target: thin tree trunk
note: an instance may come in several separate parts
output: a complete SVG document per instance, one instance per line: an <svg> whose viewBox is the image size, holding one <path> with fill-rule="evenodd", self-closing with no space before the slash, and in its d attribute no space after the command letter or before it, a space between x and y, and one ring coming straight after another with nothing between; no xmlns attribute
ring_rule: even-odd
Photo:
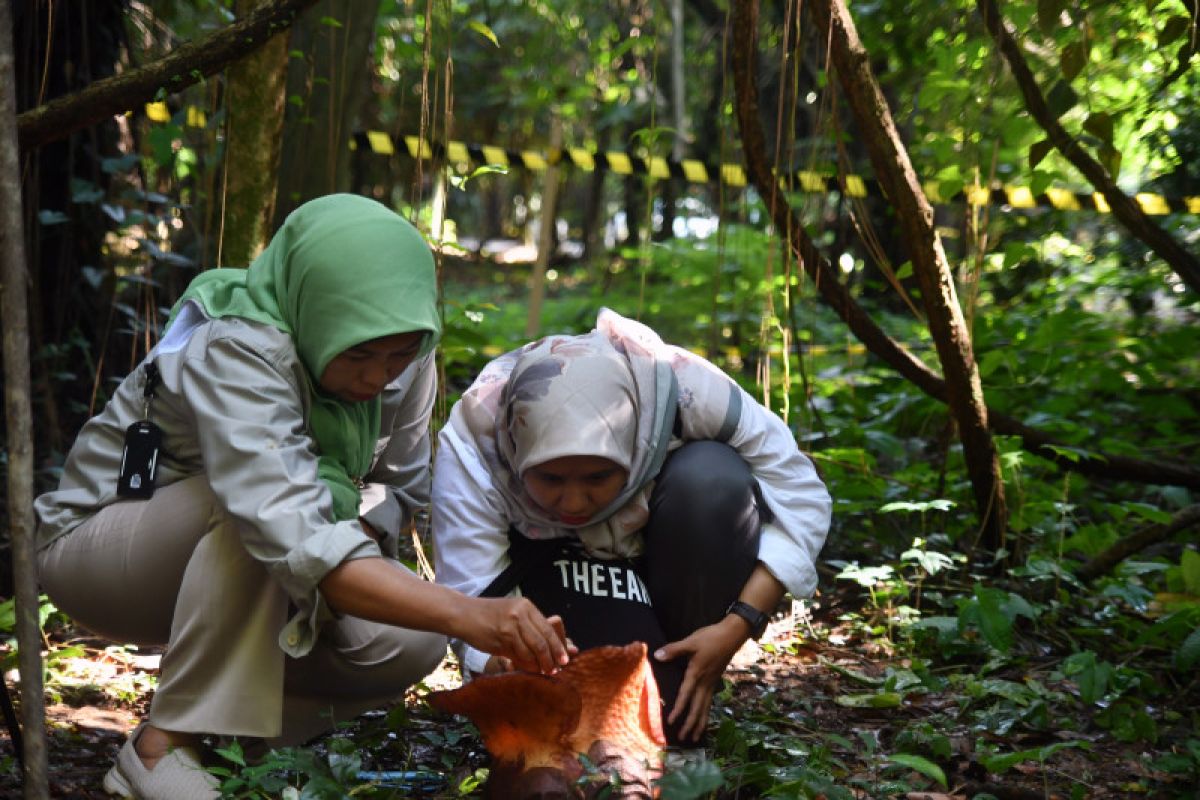
<svg viewBox="0 0 1200 800"><path fill-rule="evenodd" d="M757 191L762 196L776 226L781 230L822 298L870 352L931 397L945 403L947 398L945 381L877 325L840 282L837 272L816 246L789 205L771 168L758 108L758 91L754 69L756 57L752 2L736 2L733 7L733 32L730 55L736 84L735 104L748 174ZM989 408L988 418L994 432L1021 437L1024 448L1069 470L1099 478L1185 486L1200 489L1200 471L1195 466L1098 453L1081 453L1057 438Z"/></svg>
<svg viewBox="0 0 1200 800"><path fill-rule="evenodd" d="M161 89L177 92L199 82L256 49L273 36L289 27L299 14L317 0L275 0L259 8L243 19L199 40L183 44L169 55L135 70L96 82L78 93L58 98L21 114L18 118L19 145L24 151L61 138L74 131L91 125L106 117L123 113L149 100Z"/></svg>
<svg viewBox="0 0 1200 800"><path fill-rule="evenodd" d="M531 269L529 280L529 302L525 332L525 338L530 339L536 336L541 326L541 315L545 292L545 275L555 248L557 210L559 186L559 168L551 162L544 172L541 199L540 225L536 260ZM556 115L552 122L550 137L550 148L552 152L561 151L563 140L562 120Z"/></svg>
<svg viewBox="0 0 1200 800"><path fill-rule="evenodd" d="M673 130L670 158L676 165L686 156L687 129L684 36L684 15L683 0L669 0L671 27L669 61L669 91L664 93L670 105L671 123ZM662 242L670 240L674 235L675 221L678 215L678 203L680 195L686 192L685 184L679 177L667 177L661 182L662 227L653 234L654 241Z"/></svg>
<svg viewBox="0 0 1200 800"><path fill-rule="evenodd" d="M989 429L981 382L968 330L957 296L952 273L934 223L934 214L900 137L844 0L809 0L807 7L828 43L842 88L857 121L878 180L898 214L919 284L929 326L945 376L948 405L958 427L980 520L980 542L993 553L1004 547L1008 514L998 454Z"/></svg>
<svg viewBox="0 0 1200 800"><path fill-rule="evenodd" d="M34 565L33 450L28 325L27 273L23 240L19 161L16 125L16 82L12 32L12 11L9 0L0 3L0 197L7 198L0 206L0 307L2 311L7 465L7 512L13 557L16 628L19 656L23 757L24 798L49 797L41 657L42 638L38 619L38 590Z"/></svg>
<svg viewBox="0 0 1200 800"><path fill-rule="evenodd" d="M602 252L605 242L605 221L608 217L604 213L606 174L605 170L593 170L587 177L587 190L581 226L581 236L584 247L582 262L598 265L595 277L598 281L603 281L610 274L607 257L597 258ZM597 131L597 152L607 152L612 129L602 129Z"/></svg>
<svg viewBox="0 0 1200 800"><path fill-rule="evenodd" d="M1116 219L1169 265L1194 292L1200 293L1200 259L1151 219L1136 201L1120 190L1112 175L1068 133L1051 111L1025 59L1020 47L1002 16L996 0L977 0L976 4L987 29L997 43L1025 99L1026 108L1034 119L1046 132L1050 143L1062 153L1104 197Z"/></svg>
<svg viewBox="0 0 1200 800"><path fill-rule="evenodd" d="M227 109L229 116L226 158L223 166L226 178L221 199L224 218L220 266L247 266L261 251L272 234L281 134L283 123L288 60L288 34L283 32L270 39L260 49L229 67L227 87ZM240 17L245 17L256 8L266 4L267 0L238 0L236 8Z"/></svg>

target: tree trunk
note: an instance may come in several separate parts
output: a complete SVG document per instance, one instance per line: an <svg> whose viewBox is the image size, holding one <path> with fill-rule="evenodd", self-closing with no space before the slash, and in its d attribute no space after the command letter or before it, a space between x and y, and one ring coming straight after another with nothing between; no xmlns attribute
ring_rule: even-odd
<svg viewBox="0 0 1200 800"><path fill-rule="evenodd" d="M552 163L545 168L541 197L540 224L536 259L529 276L529 301L525 334L526 339L533 339L541 328L541 314L545 291L545 274L555 249L557 237L555 232L559 187L559 168ZM551 124L550 151L561 151L563 139L562 120L556 114Z"/></svg>
<svg viewBox="0 0 1200 800"><path fill-rule="evenodd" d="M602 251L605 235L604 225L607 217L604 207L605 195L606 171L597 169L587 174L586 194L583 209L581 227L581 237L583 244L583 255L581 260L585 263L600 263L600 270L595 276L598 281L602 281L609 273L607 256L598 258ZM597 135L597 152L606 152L611 134L609 130L600 130Z"/></svg>
<svg viewBox="0 0 1200 800"><path fill-rule="evenodd" d="M293 29L290 48L301 55L291 59L287 81L287 104L278 180L275 222L276 229L291 211L304 202L329 193L347 191L350 184L350 151L348 146L359 108L368 85L367 70L371 60L379 0L320 0L316 7Z"/></svg>
<svg viewBox="0 0 1200 800"><path fill-rule="evenodd" d="M953 277L934 223L934 213L904 147L844 0L810 0L807 6L817 26L829 41L832 61L864 139L877 178L897 212L919 284L928 322L945 376L948 405L957 424L980 519L980 542L993 553L1004 547L1008 513L998 455L988 427L987 411L970 337L956 293Z"/></svg>
<svg viewBox="0 0 1200 800"><path fill-rule="evenodd" d="M223 217L219 262L220 266L247 266L262 250L271 237L284 107L288 57L288 36L285 32L272 37L260 49L232 65L228 72L226 103L228 126L224 190L221 197ZM236 11L242 18L269 0L238 0Z"/></svg>
<svg viewBox="0 0 1200 800"><path fill-rule="evenodd" d="M27 150L64 137L74 131L91 125L109 116L121 114L148 101L161 89L175 93L220 71L290 25L297 15L317 0L272 0L243 19L202 39L184 44L167 56L135 70L96 82L78 93L57 99L25 112L18 117L19 142L22 149Z"/></svg>
<svg viewBox="0 0 1200 800"><path fill-rule="evenodd" d="M977 7L989 32L996 41L1025 99L1026 108L1035 120L1046 132L1050 143L1062 153L1104 197L1116 219L1169 265L1193 291L1200 294L1200 259L1153 221L1135 200L1120 190L1113 176L1068 133L1051 111L1017 43L1004 20L995 0L977 0Z"/></svg>
<svg viewBox="0 0 1200 800"><path fill-rule="evenodd" d="M7 467L7 514L13 557L16 618L21 694L24 798L44 798L49 796L41 656L42 639L38 616L38 589L34 564L33 451L28 326L27 273L25 260L16 118L16 82L12 32L12 13L9 0L0 3L0 196L7 199L0 207L0 308L2 321Z"/></svg>

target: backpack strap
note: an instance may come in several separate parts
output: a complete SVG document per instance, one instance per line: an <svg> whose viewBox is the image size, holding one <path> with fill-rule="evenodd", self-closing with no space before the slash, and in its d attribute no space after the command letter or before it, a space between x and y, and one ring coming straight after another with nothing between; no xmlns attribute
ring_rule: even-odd
<svg viewBox="0 0 1200 800"><path fill-rule="evenodd" d="M537 568L552 561L562 553L567 539L533 540L520 533L514 526L510 526L508 533L509 545L508 554L510 562L494 580L480 593L480 597L494 598L507 596L518 587L524 578Z"/></svg>

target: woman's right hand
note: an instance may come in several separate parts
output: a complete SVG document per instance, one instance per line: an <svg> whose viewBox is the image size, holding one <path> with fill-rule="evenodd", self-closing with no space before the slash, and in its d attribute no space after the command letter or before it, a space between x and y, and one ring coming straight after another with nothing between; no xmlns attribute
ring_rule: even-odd
<svg viewBox="0 0 1200 800"><path fill-rule="evenodd" d="M472 598L472 606L462 620L464 630L457 636L476 649L510 661L515 669L549 674L564 666L577 650L567 637L561 616L545 617L532 602L524 598Z"/></svg>

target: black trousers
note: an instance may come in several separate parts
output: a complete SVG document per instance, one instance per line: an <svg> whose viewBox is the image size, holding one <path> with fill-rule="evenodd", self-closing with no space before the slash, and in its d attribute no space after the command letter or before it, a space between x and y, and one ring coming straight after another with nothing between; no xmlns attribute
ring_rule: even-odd
<svg viewBox="0 0 1200 800"><path fill-rule="evenodd" d="M589 557L575 540L534 541L510 530L510 554L515 585L547 615L562 615L569 636L581 649L643 640L652 654L656 648L720 620L756 566L761 528L769 515L750 469L733 448L714 440L688 443L671 454L658 476L649 503L649 519L644 532L644 554L633 560L608 560ZM687 666L684 658L664 663L650 659L664 706L664 719L673 707ZM669 744L678 744L676 726L665 726ZM512 588L493 584L485 594L506 594Z"/></svg>

